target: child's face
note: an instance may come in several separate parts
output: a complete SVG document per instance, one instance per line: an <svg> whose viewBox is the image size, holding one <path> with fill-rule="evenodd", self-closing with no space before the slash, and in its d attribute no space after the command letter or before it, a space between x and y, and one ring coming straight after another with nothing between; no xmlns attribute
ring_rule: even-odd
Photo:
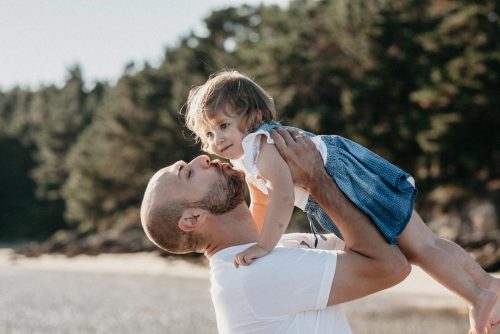
<svg viewBox="0 0 500 334"><path fill-rule="evenodd" d="M229 116L222 112L218 112L214 117L210 119L211 125L205 128L204 141L212 152L221 157L234 160L240 158L243 154L242 141L246 134L241 131L238 126L240 121L239 116Z"/></svg>

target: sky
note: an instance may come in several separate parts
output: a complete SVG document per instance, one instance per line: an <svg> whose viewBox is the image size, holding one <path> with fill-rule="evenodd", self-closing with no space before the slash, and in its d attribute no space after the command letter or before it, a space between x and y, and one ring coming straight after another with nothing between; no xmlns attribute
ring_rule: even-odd
<svg viewBox="0 0 500 334"><path fill-rule="evenodd" d="M191 31L203 33L204 29L203 20L213 10L231 6L267 4L277 4L285 8L290 0L43 0L0 0L0 90L5 91L17 85L22 87L35 89L43 84L51 84L62 85L67 75L67 69L76 64L80 64L84 80L88 83L105 80L111 82L115 82L123 72L124 66L132 61L139 65L146 61L154 66L162 60L166 46L175 46L180 39Z"/></svg>

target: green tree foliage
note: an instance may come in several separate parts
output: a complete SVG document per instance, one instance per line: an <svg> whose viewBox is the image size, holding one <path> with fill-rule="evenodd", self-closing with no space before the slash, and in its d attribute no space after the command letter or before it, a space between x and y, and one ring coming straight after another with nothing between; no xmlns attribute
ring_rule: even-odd
<svg viewBox="0 0 500 334"><path fill-rule="evenodd" d="M498 20L492 22L487 18L494 11L493 2L473 3L466 1L392 1L380 11L381 20L374 26L372 37L372 53L375 59L373 69L364 76L355 105L357 112L351 123L357 127L356 132L365 134L371 143L400 165L411 171L431 185L437 182L449 182L475 184L490 181L498 173L499 163L498 106L499 41L498 37L499 27Z"/></svg>
<svg viewBox="0 0 500 334"><path fill-rule="evenodd" d="M46 235L54 230L53 226L62 227L65 204L61 196L61 189L67 178L68 172L66 161L68 151L77 140L80 133L90 122L92 115L92 108L100 98L104 89L103 85L98 83L91 92L86 92L79 67L75 67L69 70L68 79L62 89L54 86L42 87L36 92L16 88L9 92L0 95L0 113L2 120L0 124L0 133L7 137L7 141L15 147L17 142L23 145L17 148L29 157L32 164L30 169L19 168L25 172L24 178L35 181L36 188L26 186L22 187L26 193L24 198L29 199L33 198L31 210L25 210L24 217L32 217L29 226L46 226L46 232L37 235ZM13 154L16 158L8 157L9 163L5 162L6 169L13 165L27 166L20 154ZM23 225L29 219L17 219L11 215L5 218L5 225L12 226ZM34 233L30 233L25 229L9 229L21 237L32 237ZM6 197L10 189L4 188ZM41 231L41 228L33 228L32 231ZM13 208L9 204L6 209ZM47 224L48 219L53 222Z"/></svg>
<svg viewBox="0 0 500 334"><path fill-rule="evenodd" d="M64 87L46 86L34 91L18 88L0 94L0 147L14 157L1 165L3 173L0 178L8 179L14 170L25 175L23 189L29 195L17 197L21 206L39 210L33 201L52 206L69 227L83 233L98 232L115 228L138 228L138 210L146 182L155 170L178 159L188 160L200 152L183 125L179 111L183 109L189 90L205 81L209 74L224 68L236 68L252 77L274 97L280 121L319 133L336 133L353 139L370 148L416 175L423 193L437 184L451 181L466 187L473 192L482 192L497 179L500 171L499 134L500 120L498 92L500 52L498 5L496 1L392 0L295 0L285 9L275 6L245 6L217 10L205 19L206 34L191 33L181 39L177 46L166 49L163 61L156 69L146 64L139 72L134 64L129 64L117 84L110 86L99 82L89 91L77 67L71 69ZM25 221L38 216L26 210L26 217L17 216L8 210L14 203L4 195L0 204L4 219ZM36 183L38 202L32 195L34 185L29 177ZM53 231L54 226L47 226L47 231Z"/></svg>
<svg viewBox="0 0 500 334"><path fill-rule="evenodd" d="M346 121L352 127L352 131L364 137L365 144L384 156L412 173L416 172L416 162L422 151L416 140L416 135L430 128L430 118L433 111L422 109L418 103L412 101L410 97L427 78L425 62L428 58L419 42L418 36L435 28L437 22L428 18L425 13L431 1L390 1L381 8L369 32L370 42L371 66L361 79L357 81L352 103L355 110Z"/></svg>
<svg viewBox="0 0 500 334"><path fill-rule="evenodd" d="M492 13L498 13L500 6L497 2L472 2L465 1L447 3L429 8L428 17L439 22L434 31L429 31L419 37L419 41L429 58L433 59L426 82L410 97L436 112L431 120L435 125L430 131L422 135L432 143L431 148L435 150L434 159L440 170L439 177L447 182L456 179L463 180L469 187L480 181L488 181L498 176L500 161L500 119L498 115L500 108L499 92L500 88L500 26L497 19L492 22Z"/></svg>
<svg viewBox="0 0 500 334"><path fill-rule="evenodd" d="M33 101L29 113L38 117L36 124L37 129L34 140L37 147L35 157L38 163L33 172L33 177L37 184L39 197L51 200L61 200L60 188L68 176L68 169L66 165L67 152L76 141L80 132L90 120L90 114L84 107L86 94L84 90L84 84L80 70L77 68L70 71L70 76L63 88L54 94L44 94Z"/></svg>
<svg viewBox="0 0 500 334"><path fill-rule="evenodd" d="M18 140L0 136L0 151L2 155L2 159L0 159L0 183L2 186L2 193L0 197L0 240L6 241L10 238L35 239L39 240L49 236L58 229L65 227L61 214L62 208L47 202L37 200L34 195L36 186L32 179L30 179L29 174L34 165L34 161L30 158L29 151Z"/></svg>
<svg viewBox="0 0 500 334"><path fill-rule="evenodd" d="M127 224L132 210L134 215L133 224L138 222L137 208L148 179L157 170L167 163L189 157L189 143L183 138L177 109L171 108L171 94L173 77L162 75L148 65L144 70L132 76L126 75L112 88L107 93L98 109L93 122L85 131L70 153L68 163L70 174L63 192L67 207L66 218L70 221L76 223L80 231L84 232L105 230L116 224Z"/></svg>

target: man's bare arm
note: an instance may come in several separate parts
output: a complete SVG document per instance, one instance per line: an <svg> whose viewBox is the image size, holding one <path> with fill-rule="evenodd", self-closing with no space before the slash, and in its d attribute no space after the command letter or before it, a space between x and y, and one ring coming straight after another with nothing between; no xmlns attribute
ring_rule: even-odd
<svg viewBox="0 0 500 334"><path fill-rule="evenodd" d="M287 233L283 235L280 241L280 245L284 247L295 248L308 248L310 249L314 248L315 238L313 234L309 233ZM318 242L316 249L327 250L345 250L345 244L343 240L333 234L323 234L324 239L320 238L317 240Z"/></svg>
<svg viewBox="0 0 500 334"><path fill-rule="evenodd" d="M295 185L303 187L312 195L339 228L345 239L347 251L339 252L335 277L330 293L328 305L336 304L359 298L395 285L405 278L409 274L410 266L398 247L387 243L376 229L367 216L363 213L343 194L329 175L325 171L322 160L313 143L309 138L295 131L280 129L273 131L272 136L276 146L289 166Z"/></svg>

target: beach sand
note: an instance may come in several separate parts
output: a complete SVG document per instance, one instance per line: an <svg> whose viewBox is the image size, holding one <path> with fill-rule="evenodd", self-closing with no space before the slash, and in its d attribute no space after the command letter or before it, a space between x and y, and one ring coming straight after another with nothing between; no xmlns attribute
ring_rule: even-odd
<svg viewBox="0 0 500 334"><path fill-rule="evenodd" d="M216 333L215 317L209 294L208 271L207 267L172 258L165 259L153 253L119 254L104 254L96 256L78 256L70 258L59 255L44 255L38 258L27 258L16 255L8 248L0 248L0 333L109 333ZM466 303L441 286L418 268L413 267L412 273L404 282L392 288L368 297L342 305L355 333L362 334L467 333L468 324Z"/></svg>

